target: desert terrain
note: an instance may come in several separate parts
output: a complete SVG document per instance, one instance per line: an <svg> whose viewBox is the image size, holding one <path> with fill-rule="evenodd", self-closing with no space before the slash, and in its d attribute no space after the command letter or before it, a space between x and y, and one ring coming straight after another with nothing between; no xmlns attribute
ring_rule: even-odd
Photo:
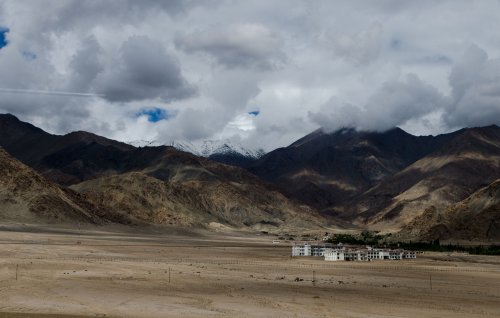
<svg viewBox="0 0 500 318"><path fill-rule="evenodd" d="M290 243L282 242L277 246L272 245L273 236L251 233L172 230L137 229L122 227L101 227L74 229L64 227L3 225L0 229L0 317L453 317L500 317L500 257L430 253L420 254L417 260L358 262L326 262L319 258L290 258Z"/></svg>

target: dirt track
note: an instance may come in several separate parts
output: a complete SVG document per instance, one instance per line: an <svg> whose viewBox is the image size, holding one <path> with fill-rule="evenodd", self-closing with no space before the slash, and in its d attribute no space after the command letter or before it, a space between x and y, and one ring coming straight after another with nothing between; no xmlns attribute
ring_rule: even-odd
<svg viewBox="0 0 500 318"><path fill-rule="evenodd" d="M461 255L427 254L414 261L382 261L366 263L335 263L309 258L290 258L290 246L275 247L270 244L272 237L237 234L214 234L154 235L108 232L53 232L49 234L42 230L37 233L0 231L0 317L48 317L58 313L62 317L73 315L98 317L368 317L500 317L500 257L488 257Z"/></svg>

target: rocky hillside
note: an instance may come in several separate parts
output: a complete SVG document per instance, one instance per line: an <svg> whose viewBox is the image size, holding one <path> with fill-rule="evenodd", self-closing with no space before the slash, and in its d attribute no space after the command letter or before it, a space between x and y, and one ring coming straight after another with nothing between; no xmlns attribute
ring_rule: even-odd
<svg viewBox="0 0 500 318"><path fill-rule="evenodd" d="M500 128L496 126L463 129L452 133L436 136L413 136L398 128L383 132L360 132L353 129L344 129L331 133L317 130L287 147L270 152L254 162L246 169L221 163L167 146L149 147L136 147L80 131L61 136L49 134L10 115L0 115L0 146L51 181L63 186L69 186L91 201L92 206L106 209L103 218L120 220L124 222L141 222L187 226L203 226L207 224L255 229L304 228L346 224L386 232L397 232L413 222L422 222L419 218L433 211L444 211L500 177ZM76 196L75 192L59 188L64 192Z"/></svg>
<svg viewBox="0 0 500 318"><path fill-rule="evenodd" d="M44 176L61 186L70 186L84 194L97 206L105 209L105 218L119 219L123 222L145 222L153 224L168 224L190 226L204 226L209 222L219 223L224 226L257 228L320 227L332 223L320 216L314 209L295 203L277 191L273 187L242 168L226 165L166 146L138 148L85 132L75 132L63 136L51 135L10 115L0 115L0 143Z"/></svg>
<svg viewBox="0 0 500 318"><path fill-rule="evenodd" d="M252 165L249 170L266 180L275 184L288 196L317 208L325 215L336 220L340 219L365 228L382 231L397 231L430 208L443 209L465 199L474 192L500 177L500 128L496 126L463 129L452 133L436 136L413 136L397 128L382 133L370 132L359 132L352 129L344 129L331 133L318 130L286 147L270 152Z"/></svg>
<svg viewBox="0 0 500 318"><path fill-rule="evenodd" d="M190 178L174 177L175 181L166 182L139 172L133 172L105 177L87 181L70 187L84 194L98 204L132 219L150 223L190 227L207 226L213 228L226 227L273 231L278 229L283 230L305 229L318 228L327 223L310 208L294 204L278 192L271 191L257 184L232 182L221 180L204 180Z"/></svg>
<svg viewBox="0 0 500 318"><path fill-rule="evenodd" d="M53 135L22 121L11 115L0 115L0 145L15 157L32 167L51 180L59 184L67 186L103 176L129 172L146 170L149 174L163 180L168 180L179 171L189 175L195 179L199 177L217 179L216 173L221 173L229 178L236 177L256 178L243 170L215 163L192 154L178 150L170 146L146 147L137 147L112 140L83 131L73 132L63 136ZM216 172L202 171L198 169L200 162L204 162Z"/></svg>
<svg viewBox="0 0 500 318"><path fill-rule="evenodd" d="M381 133L371 132L359 132L353 129L344 129L331 133L327 133L320 129L306 136L287 147L278 149L267 154L249 167L250 171L268 181L276 184L289 196L327 212L330 208L342 206L352 198L369 189L385 179L395 174L414 162L437 149L451 137L445 136L436 138L431 136L423 137L413 136L398 128Z"/></svg>
<svg viewBox="0 0 500 318"><path fill-rule="evenodd" d="M429 208L441 209L465 199L474 192L500 177L500 128L496 126L467 129L461 131L451 140L434 152L417 161L354 199L344 211L343 217L356 218L358 222L366 224L377 230L395 230L410 222Z"/></svg>
<svg viewBox="0 0 500 318"><path fill-rule="evenodd" d="M71 223L82 222L98 224L106 222L103 218L104 212L88 201L84 196L71 190L61 188L50 182L27 166L12 157L0 147L0 219L2 222L41 223Z"/></svg>
<svg viewBox="0 0 500 318"><path fill-rule="evenodd" d="M500 178L488 186L477 191L464 200L449 207L445 208L428 207L425 212L416 218L403 228L399 234L402 237L408 239L429 241L438 239L443 240L498 241L500 240Z"/></svg>

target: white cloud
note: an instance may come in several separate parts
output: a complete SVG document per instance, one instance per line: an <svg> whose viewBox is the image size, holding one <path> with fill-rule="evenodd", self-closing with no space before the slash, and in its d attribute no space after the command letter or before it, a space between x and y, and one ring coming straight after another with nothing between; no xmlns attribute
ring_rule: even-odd
<svg viewBox="0 0 500 318"><path fill-rule="evenodd" d="M385 82L376 93L369 97L365 105L359 106L343 102L337 98L333 98L321 106L319 112L310 112L309 117L323 127L330 130L335 130L344 127L354 127L361 130L380 131L386 130L398 126L403 125L408 121L415 118L420 118L444 106L445 99L436 88L424 83L415 74L409 74L401 81L397 81Z"/></svg>
<svg viewBox="0 0 500 318"><path fill-rule="evenodd" d="M288 144L322 125L332 128L348 125L369 129L385 129L398 124L417 133L437 133L461 127L500 123L499 107L500 41L494 30L500 29L500 2L493 0L474 2L464 0L444 1L311 1L290 0L224 1L46 0L0 1L0 19L2 26L9 28L9 45L0 50L0 88L104 94L106 98L85 98L0 92L0 111L13 113L52 132L61 133L82 129L124 140L156 138L166 142L172 139L212 139L218 136L233 136L250 145L269 149ZM158 107L178 111L175 118L155 123L138 120L133 114L145 107ZM250 118L245 114L257 108L260 116ZM37 55L30 59L23 52Z"/></svg>
<svg viewBox="0 0 500 318"><path fill-rule="evenodd" d="M382 35L383 31L383 25L379 22L374 22L368 29L354 34L336 34L332 32L327 33L336 54L350 62L354 63L356 65L364 64L372 62L378 57L383 44L383 39Z"/></svg>

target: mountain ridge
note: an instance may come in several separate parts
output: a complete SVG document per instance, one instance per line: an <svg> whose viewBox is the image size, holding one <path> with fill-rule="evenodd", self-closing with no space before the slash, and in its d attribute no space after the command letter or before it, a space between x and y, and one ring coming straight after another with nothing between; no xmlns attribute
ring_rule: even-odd
<svg viewBox="0 0 500 318"><path fill-rule="evenodd" d="M315 228L350 224L359 228L392 233L402 231L412 224L412 233L426 233L420 226L433 226L428 222L419 221L423 216L435 221L428 211L444 211L500 178L500 128L496 125L461 129L451 133L434 136L414 136L397 127L383 132L366 132L348 128L329 133L321 128L285 147L279 148L249 162L244 170L239 162L225 164L168 146L137 147L81 131L74 132L61 136L49 134L12 116L0 115L0 145L19 159L62 187L69 186L96 207L101 207L110 212L109 218L116 218L126 222L148 222L181 226L199 226L204 222L254 229L277 230L281 228ZM450 226L449 237L461 235L456 227ZM484 219L497 218L495 211L487 210ZM151 189L154 197L140 189ZM122 184L130 184L132 188L125 188Z"/></svg>
<svg viewBox="0 0 500 318"><path fill-rule="evenodd" d="M405 239L422 240L427 241L457 239L473 241L500 240L500 178L490 184L476 191L465 199L461 201L443 209L439 209L435 207L430 207L404 227L398 234Z"/></svg>
<svg viewBox="0 0 500 318"><path fill-rule="evenodd" d="M331 223L326 220L313 209L293 202L273 189L272 185L265 182L242 168L226 165L167 146L137 148L127 144L115 141L86 132L75 132L61 136L48 134L40 130L33 130L31 125L8 118L9 130L5 129L0 120L0 145L5 145L15 151L13 155L25 159L27 164L63 188L70 185L72 190L66 190L89 199L92 204L102 208L107 214L103 217L120 219L122 223L148 223L166 225L207 226L201 221L205 220L226 226L276 231L280 229L299 227L306 228L321 228ZM26 140L39 140L30 149L15 146L21 144ZM184 223L177 223L182 219L187 219L190 214L191 221ZM129 189L121 185L126 182L134 186ZM148 189L157 196L153 197L142 189ZM10 134L16 127L22 134ZM245 216L246 222L242 221L241 216ZM178 218L174 223L173 214ZM128 201L127 197L135 198Z"/></svg>
<svg viewBox="0 0 500 318"><path fill-rule="evenodd" d="M293 143L289 147L280 148L268 153L249 167L250 171L268 181L276 183L289 195L301 197L303 193L313 195L303 201L321 209L344 202L359 193L367 190L382 179L395 173L411 163L433 151L446 141L447 137L413 136L398 128L392 129L382 133L363 132L345 128L332 133L326 133L321 130L317 130ZM325 197L325 191L332 195ZM319 197L313 194L318 191Z"/></svg>
<svg viewBox="0 0 500 318"><path fill-rule="evenodd" d="M51 223L68 223L81 222L93 224L104 224L110 220L105 218L102 210L90 202L83 196L72 190L61 188L47 180L27 166L15 159L0 147L0 174L2 177L0 180L0 216L2 221L32 223L48 222Z"/></svg>

